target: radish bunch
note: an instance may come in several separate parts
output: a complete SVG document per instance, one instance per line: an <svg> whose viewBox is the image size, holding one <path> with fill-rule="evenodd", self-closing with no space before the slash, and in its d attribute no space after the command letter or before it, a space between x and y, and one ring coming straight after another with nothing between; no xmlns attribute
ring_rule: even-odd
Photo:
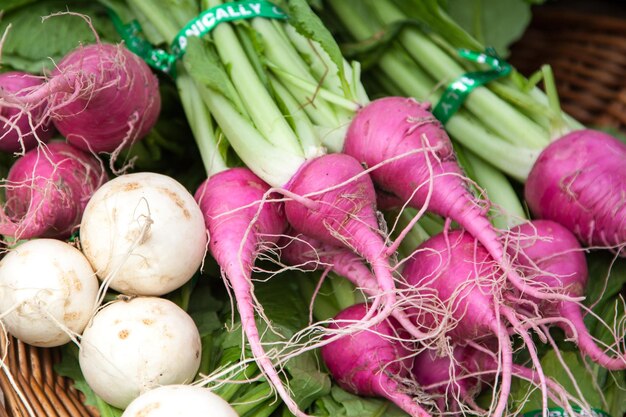
<svg viewBox="0 0 626 417"><path fill-rule="evenodd" d="M135 333L146 332L153 317L143 311L131 325L113 320L113 332L96 331L113 307L121 309L178 289L199 270L207 248L218 265L241 318L242 332L262 373L293 415L306 416L279 372L286 359L266 344L256 322L266 317L254 294L256 272L262 259L275 256L282 266L322 263L363 289L366 302L342 312L322 328L317 322L293 337L305 350L320 346L325 365L341 387L356 394L388 397L411 415L427 416L435 403L424 401L427 386L447 381L427 382L414 367L431 359L420 352L435 347L455 353L444 360L469 362L461 370L448 373L452 380L485 370L489 375L468 378L453 394L477 412L505 415L513 376L527 378L541 390L545 406L550 396L564 403L567 396L544 375L529 327L546 340L546 324L559 324L577 341L582 352L604 366L621 369L622 353L608 354L589 340L576 314L560 319L552 316L571 311L582 293L568 281L525 246L515 247L521 235L538 235L537 240L554 239L520 229L498 230L488 219L489 201L477 199L458 161L446 129L431 113L429 103L405 97L388 97L370 102L359 82L359 65L346 63L331 36L315 36L325 30L303 0L288 1L293 20L272 22L257 18L238 26L220 25L205 39L190 39L175 81L208 175L192 197L182 186L154 175L134 174L121 176L94 190L80 221L80 243L103 286L98 302L109 287L126 295L95 315L82 340L81 363L89 383L108 401L123 408L135 397L159 384L188 382L197 370L195 357L180 358L183 370L168 372L149 357L138 357L164 375L126 364L109 372L110 381L94 375L108 364L123 360L111 346L130 341ZM44 85L9 97L11 106L23 110L46 101L46 113L70 143L86 151L114 153L144 136L155 122L160 105L155 77L136 56L119 46L97 44L78 48L62 61ZM378 209L409 206L422 215L426 210L445 219L444 233L433 236L405 260L396 253L410 226L393 241ZM164 39L175 39L177 29L198 14L195 6L128 0L140 21L151 21ZM480 410L471 397L475 388L493 383L494 403L490 410ZM513 362L512 336L520 337L531 357L532 369L523 368ZM8 225L28 216L16 200L4 210ZM226 141L245 167L231 168L221 141ZM583 234L593 236L601 220L581 217L587 228L577 226ZM130 392L106 394L106 387L118 388L126 380L133 383ZM76 225L75 219L53 226L67 235ZM619 247L605 231L595 242ZM560 200L564 195L549 190L538 198ZM197 339L191 330L186 340L195 356ZM436 301L421 303L421 294L432 294ZM209 0L203 6L213 7L223 2ZM586 184L566 189L575 194Z"/></svg>

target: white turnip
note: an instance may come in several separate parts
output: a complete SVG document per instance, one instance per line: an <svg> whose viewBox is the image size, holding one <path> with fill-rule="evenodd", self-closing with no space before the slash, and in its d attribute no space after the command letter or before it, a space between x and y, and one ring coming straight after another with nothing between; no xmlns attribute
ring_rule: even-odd
<svg viewBox="0 0 626 417"><path fill-rule="evenodd" d="M3 323L10 334L26 343L41 347L50 347L65 344L83 331L96 308L96 299L98 288L98 281L88 261L78 249L63 241L52 239L32 239L10 250L0 262L0 311Z"/></svg>
<svg viewBox="0 0 626 417"><path fill-rule="evenodd" d="M200 365L201 343L198 330L190 316L183 310L171 301L156 297L127 297L115 301L107 305L98 312L83 333L79 357L80 366L86 381L93 391L108 403L119 408L124 408L134 399L145 391L162 385L187 383L192 381Z"/></svg>
<svg viewBox="0 0 626 417"><path fill-rule="evenodd" d="M92 197L86 207L81 221L80 234L82 249L96 270L98 276L119 292L137 295L162 295L172 291L187 282L200 267L206 250L207 234L202 213L192 195L178 182L172 178L161 174L146 172L140 172L117 177L103 185Z"/></svg>

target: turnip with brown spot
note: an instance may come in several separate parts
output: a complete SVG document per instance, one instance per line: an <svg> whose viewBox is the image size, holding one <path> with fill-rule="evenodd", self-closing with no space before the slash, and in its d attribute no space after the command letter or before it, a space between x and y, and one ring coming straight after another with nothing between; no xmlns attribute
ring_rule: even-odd
<svg viewBox="0 0 626 417"><path fill-rule="evenodd" d="M79 363L86 381L96 394L108 403L119 408L124 408L135 398L148 390L162 385L187 383L192 381L200 365L201 345L199 332L190 316L183 310L171 301L156 297L125 297L107 305L98 312L83 333L79 357Z"/></svg>
<svg viewBox="0 0 626 417"><path fill-rule="evenodd" d="M185 187L173 178L158 173L140 172L117 177L106 183L95 193L85 208L80 227L80 237L83 251L94 267L99 277L116 290L125 294L142 295L163 295L178 288L188 281L199 268L204 258L207 244L207 234L202 212L193 197Z"/></svg>
<svg viewBox="0 0 626 417"><path fill-rule="evenodd" d="M41 347L50 347L63 345L82 332L96 308L98 281L88 261L78 249L63 241L52 239L32 239L10 250L0 261L0 313L2 321L8 332L25 343Z"/></svg>

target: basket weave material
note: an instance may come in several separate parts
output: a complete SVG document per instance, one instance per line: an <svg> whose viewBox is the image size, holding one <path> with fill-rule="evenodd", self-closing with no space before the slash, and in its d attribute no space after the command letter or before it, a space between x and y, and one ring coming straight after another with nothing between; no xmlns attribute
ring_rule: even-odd
<svg viewBox="0 0 626 417"><path fill-rule="evenodd" d="M545 8L537 9L532 23L521 40L512 47L511 62L523 75L529 75L538 69L544 63L551 65L556 81L562 109L582 123L589 126L608 126L626 132L626 18L584 13L575 10Z"/></svg>
<svg viewBox="0 0 626 417"><path fill-rule="evenodd" d="M626 18L595 15L567 9L554 9L541 7L535 10L532 23L523 38L512 47L511 63L523 74L528 75L539 69L545 63L552 65L563 110L584 124L614 127L626 133ZM4 395L4 409L0 404L0 417L25 417L30 416L7 375L8 370L17 386L30 405L36 417L99 417L95 408L83 406L83 395L73 387L71 380L55 375L52 365L60 360L60 349L43 349L29 346L10 337L0 337L0 352L5 360L6 368L0 372L0 388Z"/></svg>
<svg viewBox="0 0 626 417"><path fill-rule="evenodd" d="M54 372L53 364L59 362L61 353L59 349L46 349L33 347L21 342L10 336L6 337L2 336L0 340L0 351L6 367L0 372L0 388L4 396L4 408L0 406L0 417L26 417L31 415L14 387L17 386L37 417L98 417L98 412L90 407L83 405L84 397L72 385L71 379L61 377Z"/></svg>

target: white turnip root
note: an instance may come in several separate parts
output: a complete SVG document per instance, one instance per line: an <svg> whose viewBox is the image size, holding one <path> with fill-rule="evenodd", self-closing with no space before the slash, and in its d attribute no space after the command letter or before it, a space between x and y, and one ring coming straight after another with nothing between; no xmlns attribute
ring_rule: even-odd
<svg viewBox="0 0 626 417"><path fill-rule="evenodd" d="M145 391L162 385L187 383L192 381L200 365L201 343L198 330L190 316L183 310L171 301L156 297L125 297L108 304L98 312L83 333L79 355L79 363L86 381L96 394L108 403L119 408L124 408L133 400Z"/></svg>
<svg viewBox="0 0 626 417"><path fill-rule="evenodd" d="M88 261L78 249L63 241L52 239L33 239L19 245L8 252L0 262L0 311L2 321L9 333L26 343L41 347L52 347L64 344L82 332L95 310L98 287L98 281Z"/></svg>
<svg viewBox="0 0 626 417"><path fill-rule="evenodd" d="M182 185L172 178L161 174L146 172L140 172L117 177L103 185L92 197L86 207L81 221L80 234L82 249L96 270L99 277L119 292L137 295L162 295L172 291L187 282L200 267L206 250L207 235L202 213L193 197Z"/></svg>
<svg viewBox="0 0 626 417"><path fill-rule="evenodd" d="M121 417L194 417L198 416L223 417L238 417L237 413L227 402L207 388L189 385L168 385L149 390L132 401L124 411Z"/></svg>

